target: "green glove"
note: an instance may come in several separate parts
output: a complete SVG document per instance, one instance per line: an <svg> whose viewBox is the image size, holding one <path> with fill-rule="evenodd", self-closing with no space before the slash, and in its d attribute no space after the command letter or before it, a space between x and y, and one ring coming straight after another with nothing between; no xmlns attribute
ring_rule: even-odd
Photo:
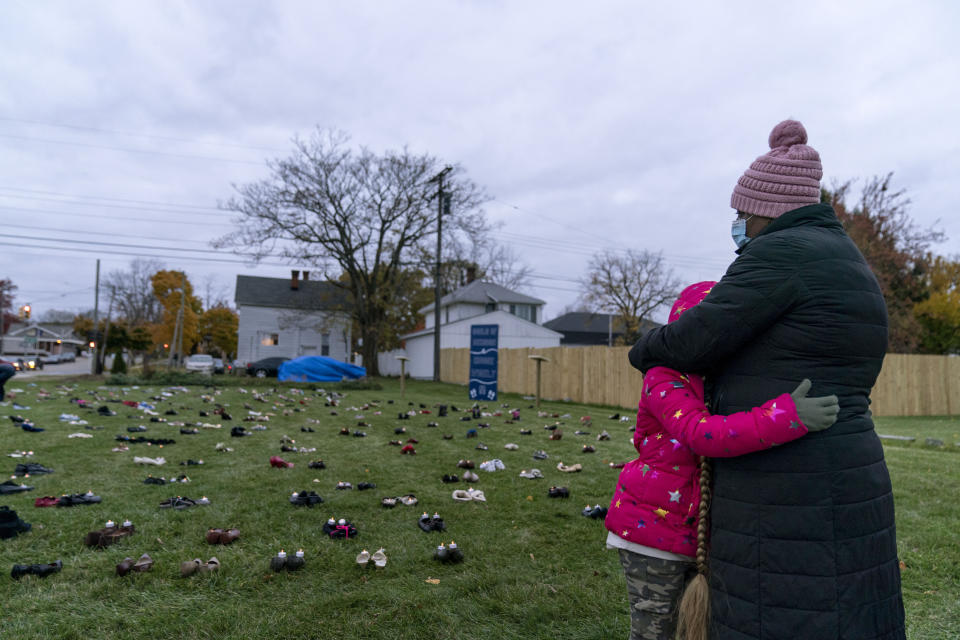
<svg viewBox="0 0 960 640"><path fill-rule="evenodd" d="M798 416L810 432L826 430L835 423L839 412L839 405L837 396L833 395L821 397L806 397L812 385L810 379L804 379L800 384L791 394L795 404Z"/></svg>

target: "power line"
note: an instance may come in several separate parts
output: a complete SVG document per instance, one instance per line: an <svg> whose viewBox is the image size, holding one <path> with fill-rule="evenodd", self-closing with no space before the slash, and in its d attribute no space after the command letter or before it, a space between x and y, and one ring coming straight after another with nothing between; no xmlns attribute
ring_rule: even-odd
<svg viewBox="0 0 960 640"><path fill-rule="evenodd" d="M27 196L8 194L0 194L1 198L10 198L22 200L32 200L54 202L62 204L112 208L170 213L197 215L222 217L235 215L226 211L211 212L195 211L179 211L175 209L166 209L154 207L146 207L118 204L76 201L69 201L57 198L49 198L38 196Z"/></svg>
<svg viewBox="0 0 960 640"><path fill-rule="evenodd" d="M33 214L36 213L44 213L54 215L63 215L75 218L81 216L84 218L91 218L115 220L130 222L134 221L138 222L163 223L168 224L172 221L168 219L148 218L143 218L124 216L113 216L102 214L97 214L82 212L69 212L6 206L0 204L0 210L20 211ZM178 225L205 226L223 228L223 223L182 221L173 221Z"/></svg>
<svg viewBox="0 0 960 640"><path fill-rule="evenodd" d="M58 228L52 227L14 224L4 223L4 227L25 229L35 231L49 231L75 234L102 235L102 231L98 230L85 230ZM195 240L184 238L176 238L152 235L151 238L155 240L163 240L197 244L209 245L209 241L199 240ZM110 237L114 238L121 237L143 239L143 234L123 234L110 231Z"/></svg>
<svg viewBox="0 0 960 640"><path fill-rule="evenodd" d="M0 246L10 246L22 249L39 249L60 252L64 251L91 254L97 254L118 255L151 258L164 258L170 260L232 264L240 264L249 265L252 261L232 260L221 258L210 258L157 254L146 254L142 252L124 251L118 251L106 249L86 249L78 247L64 247L6 242L0 241ZM289 263L256 262L257 265L290 267Z"/></svg>
<svg viewBox="0 0 960 640"><path fill-rule="evenodd" d="M198 144L275 152L283 153L289 150L267 147L198 140L133 132L129 132L78 125L57 123L0 116L0 121L15 122L45 126L118 135L141 137L159 140L183 142L193 144Z"/></svg>
<svg viewBox="0 0 960 640"><path fill-rule="evenodd" d="M219 211L218 207L214 207L207 205L202 205L179 203L174 203L132 199L128 199L104 196L94 196L74 194L66 194L61 192L42 190L20 188L16 187L0 186L0 190L9 191L14 191L58 196L79 199L89 199L131 203L160 205L164 207L176 207Z"/></svg>
<svg viewBox="0 0 960 640"><path fill-rule="evenodd" d="M139 149L116 147L86 143L22 136L7 134L0 134L0 138L33 142L89 148L168 157L194 159L261 166L265 166L263 161L251 161L190 154L185 154Z"/></svg>

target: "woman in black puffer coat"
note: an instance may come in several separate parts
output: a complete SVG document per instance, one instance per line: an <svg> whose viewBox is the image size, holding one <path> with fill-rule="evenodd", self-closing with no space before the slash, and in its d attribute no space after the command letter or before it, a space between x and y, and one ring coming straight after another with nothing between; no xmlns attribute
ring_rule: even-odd
<svg viewBox="0 0 960 640"><path fill-rule="evenodd" d="M884 300L874 275L829 205L819 203L820 160L800 122L784 121L770 135L771 152L757 159L738 183L731 201L739 216L733 227L739 256L705 300L674 322L647 333L630 351L630 364L643 371L658 365L705 374L711 384L713 411L719 415L748 410L779 394L791 392L804 377L813 380L812 396L838 395L841 409L834 427L769 450L737 458L715 459L710 551L711 638L727 640L903 640L906 634L896 544L893 495L882 448L871 421L869 393L879 373L887 344L887 315Z"/></svg>

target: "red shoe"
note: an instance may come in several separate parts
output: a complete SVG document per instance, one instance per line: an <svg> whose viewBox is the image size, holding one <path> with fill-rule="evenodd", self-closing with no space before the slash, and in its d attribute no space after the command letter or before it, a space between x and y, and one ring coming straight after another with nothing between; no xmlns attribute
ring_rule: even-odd
<svg viewBox="0 0 960 640"><path fill-rule="evenodd" d="M272 456L270 459L270 465L275 468L290 468L294 467L294 463L288 462L277 456Z"/></svg>
<svg viewBox="0 0 960 640"><path fill-rule="evenodd" d="M409 444L408 444L401 448L401 453L404 454L414 455L417 453L416 452L413 446Z"/></svg>
<svg viewBox="0 0 960 640"><path fill-rule="evenodd" d="M49 507L58 505L59 500L57 497L49 496L41 497L35 499L35 507Z"/></svg>

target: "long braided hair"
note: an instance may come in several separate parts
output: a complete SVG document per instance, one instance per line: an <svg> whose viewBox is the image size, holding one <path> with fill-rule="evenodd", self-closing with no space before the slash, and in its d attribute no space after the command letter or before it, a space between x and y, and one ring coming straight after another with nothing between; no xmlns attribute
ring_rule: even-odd
<svg viewBox="0 0 960 640"><path fill-rule="evenodd" d="M707 640L709 621L709 590L707 578L708 564L707 542L708 538L712 471L710 461L707 457L700 457L700 475L699 480L700 498L698 518L696 561L697 575L686 587L679 606L676 640Z"/></svg>

